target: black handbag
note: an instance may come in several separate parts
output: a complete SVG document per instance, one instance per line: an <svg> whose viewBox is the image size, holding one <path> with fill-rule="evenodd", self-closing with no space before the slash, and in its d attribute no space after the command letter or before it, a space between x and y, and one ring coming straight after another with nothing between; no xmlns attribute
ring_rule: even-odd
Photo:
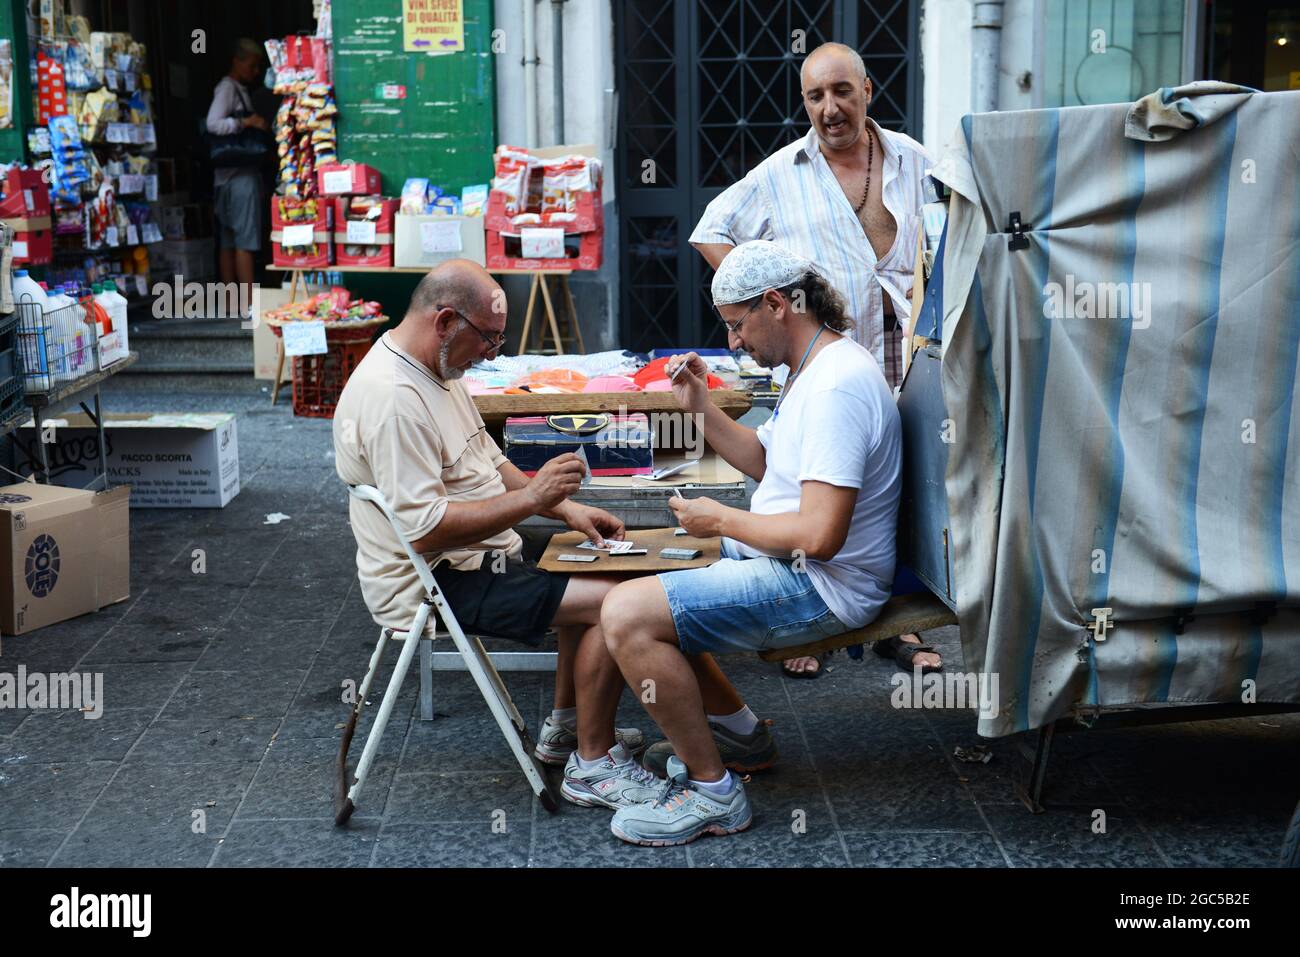
<svg viewBox="0 0 1300 957"><path fill-rule="evenodd" d="M210 165L215 168L242 167L260 167L274 150L274 138L270 132L252 127L245 127L235 134L215 135L208 132L205 117L201 122L202 133L206 146ZM242 103L239 114L232 118L241 119L252 114L250 108L244 108ZM244 98L247 94L241 88L240 92Z"/></svg>

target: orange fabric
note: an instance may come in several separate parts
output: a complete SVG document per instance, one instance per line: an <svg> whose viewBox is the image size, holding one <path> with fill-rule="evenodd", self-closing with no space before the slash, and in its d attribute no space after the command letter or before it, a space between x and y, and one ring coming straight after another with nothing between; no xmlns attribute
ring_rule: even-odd
<svg viewBox="0 0 1300 957"><path fill-rule="evenodd" d="M581 393L588 382L587 377L573 370L559 368L536 371L526 374L513 381L504 394L524 394L534 387L548 387L566 393Z"/></svg>
<svg viewBox="0 0 1300 957"><path fill-rule="evenodd" d="M669 357L663 357L654 360L638 371L633 377L633 381L644 390L652 382L658 380L667 380L668 376L664 370ZM721 389L725 383L719 378L711 373L707 377L707 385L709 389Z"/></svg>

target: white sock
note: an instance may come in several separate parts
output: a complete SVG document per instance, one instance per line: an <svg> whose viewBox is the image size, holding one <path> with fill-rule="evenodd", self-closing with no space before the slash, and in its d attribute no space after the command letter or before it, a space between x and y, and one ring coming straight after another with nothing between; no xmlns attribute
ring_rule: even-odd
<svg viewBox="0 0 1300 957"><path fill-rule="evenodd" d="M617 765L621 765L631 760L631 755L622 744L616 744L608 753L590 761L585 759L575 750L574 755L580 770L590 770L603 763L608 759Z"/></svg>
<svg viewBox="0 0 1300 957"><path fill-rule="evenodd" d="M747 736L752 733L758 724L758 719L747 705L733 714L727 715L707 715L708 721L724 728L734 734L742 736Z"/></svg>
<svg viewBox="0 0 1300 957"><path fill-rule="evenodd" d="M733 785L733 780L729 770L725 769L722 778L715 782L705 782L692 779L688 779L689 784L715 795L723 796L731 792Z"/></svg>
<svg viewBox="0 0 1300 957"><path fill-rule="evenodd" d="M576 707L561 709L553 709L551 715L551 719L554 724L565 726L568 730L574 730L576 726Z"/></svg>

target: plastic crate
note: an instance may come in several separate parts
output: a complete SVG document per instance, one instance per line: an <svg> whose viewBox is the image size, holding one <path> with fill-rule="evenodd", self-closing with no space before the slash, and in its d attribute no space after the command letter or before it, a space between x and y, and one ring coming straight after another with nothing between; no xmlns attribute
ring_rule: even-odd
<svg viewBox="0 0 1300 957"><path fill-rule="evenodd" d="M294 357L292 368L292 401L294 416L332 418L345 384L372 346L368 335L363 339L343 340L329 339L327 353ZM373 335L373 330L366 331Z"/></svg>
<svg viewBox="0 0 1300 957"><path fill-rule="evenodd" d="M13 375L0 381L0 421L7 420L20 406L24 406L24 393L23 380L19 369Z"/></svg>

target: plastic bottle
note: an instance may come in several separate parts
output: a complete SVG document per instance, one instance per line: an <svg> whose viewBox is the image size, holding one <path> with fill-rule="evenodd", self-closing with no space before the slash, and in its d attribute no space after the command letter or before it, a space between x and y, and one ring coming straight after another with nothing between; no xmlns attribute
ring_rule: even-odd
<svg viewBox="0 0 1300 957"><path fill-rule="evenodd" d="M111 317L114 331L119 333L123 348L126 348L128 316L128 300L117 290L116 285L112 280L106 280L104 284L105 298L112 304L108 311Z"/></svg>
<svg viewBox="0 0 1300 957"><path fill-rule="evenodd" d="M33 280L26 269L16 269L13 274L13 295L20 316L19 333L18 337L24 365L24 386L26 392L43 392L49 390L51 383L46 351L46 328L45 315L49 307L48 298L40 285Z"/></svg>
<svg viewBox="0 0 1300 957"><path fill-rule="evenodd" d="M87 314L75 282L69 282L64 285L63 292L71 301L72 307L71 311L73 332L72 339L73 355L75 359L75 374L79 376L93 371L93 362L94 350L90 348L95 333L87 323Z"/></svg>
<svg viewBox="0 0 1300 957"><path fill-rule="evenodd" d="M48 310L46 316L48 358L52 380L55 384L68 381L76 376L76 368L72 333L71 314L67 307L73 305L73 301L57 287L54 291L47 293Z"/></svg>

